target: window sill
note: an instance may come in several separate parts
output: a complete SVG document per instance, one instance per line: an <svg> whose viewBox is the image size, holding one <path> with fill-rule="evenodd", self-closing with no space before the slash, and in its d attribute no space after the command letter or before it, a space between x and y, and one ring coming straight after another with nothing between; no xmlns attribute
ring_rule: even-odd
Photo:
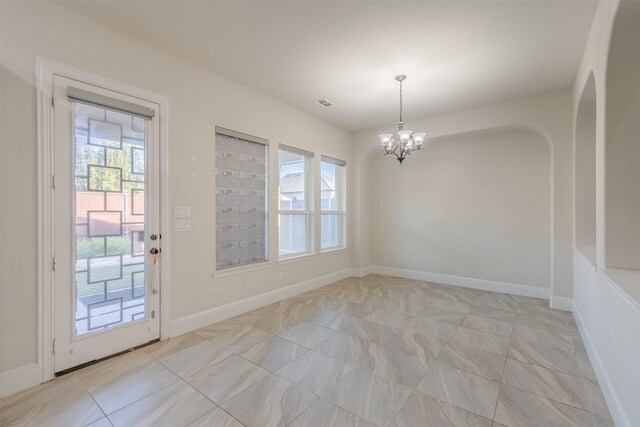
<svg viewBox="0 0 640 427"><path fill-rule="evenodd" d="M295 254L290 256L285 256L279 259L278 264L280 265L287 264L299 261L301 261L313 258L317 256L317 254L313 253L303 253L299 254Z"/></svg>
<svg viewBox="0 0 640 427"><path fill-rule="evenodd" d="M218 271L215 271L212 275L213 278L222 278L239 274L260 270L271 267L271 261L265 261L258 264L247 265L249 266L234 267Z"/></svg>
<svg viewBox="0 0 640 427"><path fill-rule="evenodd" d="M320 254L321 256L325 256L336 255L349 252L347 247L337 247L335 248L331 248L323 250Z"/></svg>

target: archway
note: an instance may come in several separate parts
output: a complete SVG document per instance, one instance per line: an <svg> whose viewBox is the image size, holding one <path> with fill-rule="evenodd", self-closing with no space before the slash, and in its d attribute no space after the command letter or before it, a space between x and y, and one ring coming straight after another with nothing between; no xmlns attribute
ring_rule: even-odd
<svg viewBox="0 0 640 427"><path fill-rule="evenodd" d="M605 169L605 264L609 268L640 270L640 24L640 2L623 0L619 6L614 23L607 67L606 94Z"/></svg>

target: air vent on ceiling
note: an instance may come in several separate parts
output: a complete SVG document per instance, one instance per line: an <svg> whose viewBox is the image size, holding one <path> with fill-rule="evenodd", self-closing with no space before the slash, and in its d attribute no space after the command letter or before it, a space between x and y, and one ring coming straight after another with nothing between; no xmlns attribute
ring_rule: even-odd
<svg viewBox="0 0 640 427"><path fill-rule="evenodd" d="M319 102L318 103L326 107L329 107L333 105L334 104L330 101L325 99L321 99L317 101Z"/></svg>

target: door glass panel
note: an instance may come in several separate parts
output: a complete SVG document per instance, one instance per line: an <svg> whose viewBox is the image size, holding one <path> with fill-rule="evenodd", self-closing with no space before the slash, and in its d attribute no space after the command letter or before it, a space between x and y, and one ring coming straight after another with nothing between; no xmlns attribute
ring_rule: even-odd
<svg viewBox="0 0 640 427"><path fill-rule="evenodd" d="M74 123L75 219L75 314L76 336L102 330L146 317L145 266L145 150L147 120L124 113L81 103L74 103Z"/></svg>

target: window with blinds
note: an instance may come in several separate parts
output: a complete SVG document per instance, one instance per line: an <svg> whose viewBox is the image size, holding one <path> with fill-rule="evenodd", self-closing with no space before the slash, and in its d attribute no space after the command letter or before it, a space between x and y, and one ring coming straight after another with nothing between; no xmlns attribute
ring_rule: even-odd
<svg viewBox="0 0 640 427"><path fill-rule="evenodd" d="M217 127L216 128L215 166L216 206L216 271L268 261L267 249L268 226L267 217L267 158L268 140Z"/></svg>

